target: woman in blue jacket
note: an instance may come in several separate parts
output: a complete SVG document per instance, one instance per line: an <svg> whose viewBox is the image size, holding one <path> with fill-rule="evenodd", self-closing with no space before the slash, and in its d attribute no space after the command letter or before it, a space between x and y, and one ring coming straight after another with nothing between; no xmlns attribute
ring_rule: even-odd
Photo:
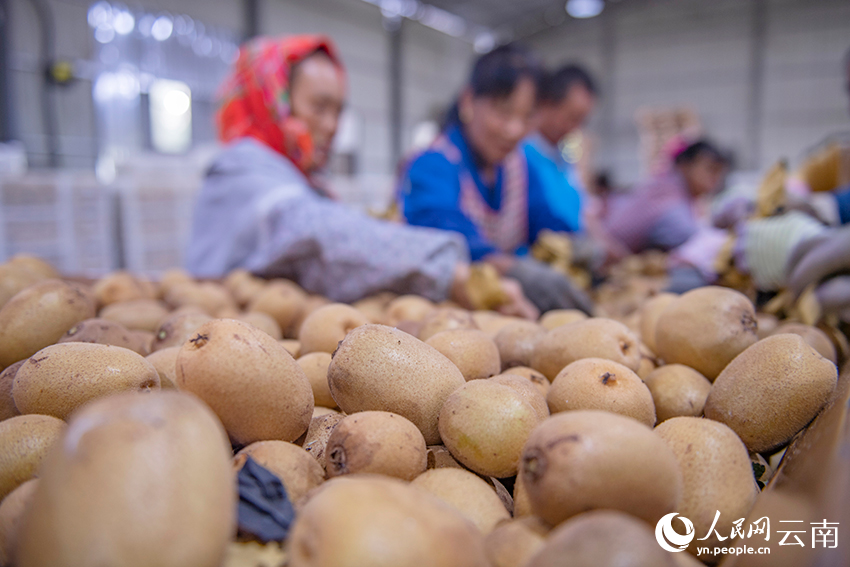
<svg viewBox="0 0 850 567"><path fill-rule="evenodd" d="M467 240L472 260L489 262L502 274L519 280L526 295L542 311L558 308L578 308L589 312L592 304L564 276L527 256L528 249L542 229L569 232L574 229L567 220L552 213L539 177L529 164L520 142L529 132L535 108L539 66L531 53L515 44L498 48L478 59L474 66L469 83L460 96L443 132L431 148L414 159L407 170L401 186L400 207L407 222L412 225L436 228L459 233Z"/></svg>

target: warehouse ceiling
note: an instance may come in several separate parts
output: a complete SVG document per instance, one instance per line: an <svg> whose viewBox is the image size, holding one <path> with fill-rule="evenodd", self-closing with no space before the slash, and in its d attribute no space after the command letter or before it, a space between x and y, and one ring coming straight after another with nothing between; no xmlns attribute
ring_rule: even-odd
<svg viewBox="0 0 850 567"><path fill-rule="evenodd" d="M497 31L498 36L516 38L526 37L550 27L560 25L569 17L565 8L567 0L421 0L427 3L462 17L471 23ZM608 0L608 4L619 0Z"/></svg>

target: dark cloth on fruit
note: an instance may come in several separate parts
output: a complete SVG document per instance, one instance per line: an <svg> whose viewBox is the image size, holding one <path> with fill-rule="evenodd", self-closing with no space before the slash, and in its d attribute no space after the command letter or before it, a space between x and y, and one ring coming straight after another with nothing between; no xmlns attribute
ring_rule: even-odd
<svg viewBox="0 0 850 567"><path fill-rule="evenodd" d="M295 511L282 482L278 477L248 457L238 475L239 500L238 505L238 527L240 534L252 536L264 543L271 541L284 541L288 535L290 527L295 518Z"/></svg>

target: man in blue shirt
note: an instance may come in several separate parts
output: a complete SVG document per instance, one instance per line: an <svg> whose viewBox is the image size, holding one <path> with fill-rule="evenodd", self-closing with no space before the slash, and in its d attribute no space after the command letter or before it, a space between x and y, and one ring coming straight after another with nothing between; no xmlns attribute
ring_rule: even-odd
<svg viewBox="0 0 850 567"><path fill-rule="evenodd" d="M525 140L525 149L531 171L539 177L552 211L564 219L574 232L582 231L581 208L584 189L574 164L567 161L559 146L563 139L583 126L594 108L598 92L592 77L578 65L566 65L547 75L541 81L538 95L537 130Z"/></svg>

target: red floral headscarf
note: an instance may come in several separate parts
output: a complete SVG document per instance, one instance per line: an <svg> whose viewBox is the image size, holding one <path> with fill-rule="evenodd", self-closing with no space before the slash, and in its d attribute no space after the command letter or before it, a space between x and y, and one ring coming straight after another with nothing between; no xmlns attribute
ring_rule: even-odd
<svg viewBox="0 0 850 567"><path fill-rule="evenodd" d="M263 142L273 149L289 158L306 175L312 162L313 142L303 123L290 117L289 89L292 67L317 51L324 51L343 73L343 67L336 53L336 48L330 39L321 35L297 35L281 39L259 38L242 45L233 73L223 83L220 93L221 103L216 119L220 139L225 142L244 137L251 137Z"/></svg>

